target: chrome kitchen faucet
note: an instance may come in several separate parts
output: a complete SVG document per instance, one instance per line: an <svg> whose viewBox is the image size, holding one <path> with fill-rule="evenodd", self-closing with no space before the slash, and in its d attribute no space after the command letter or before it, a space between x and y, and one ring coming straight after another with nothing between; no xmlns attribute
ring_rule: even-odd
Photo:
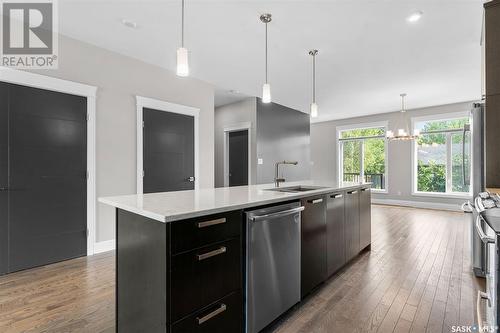
<svg viewBox="0 0 500 333"><path fill-rule="evenodd" d="M279 165L296 165L299 163L296 161L279 161L281 162L276 162L275 167L275 186L278 188L281 182L285 182L285 179L283 178L279 178Z"/></svg>

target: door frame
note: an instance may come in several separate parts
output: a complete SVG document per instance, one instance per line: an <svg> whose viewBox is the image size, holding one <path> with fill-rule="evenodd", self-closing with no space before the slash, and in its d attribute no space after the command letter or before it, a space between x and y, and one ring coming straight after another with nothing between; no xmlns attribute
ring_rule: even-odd
<svg viewBox="0 0 500 333"><path fill-rule="evenodd" d="M136 189L137 194L143 194L143 124L143 109L147 108L172 113L190 116L194 117L194 164L195 190L199 189L199 115L200 109L194 107L172 103L156 99L140 96L136 96L136 106L137 120L136 124L137 142L137 164L136 173L137 185Z"/></svg>
<svg viewBox="0 0 500 333"><path fill-rule="evenodd" d="M84 97L87 99L87 255L93 255L95 252L96 236L96 139L96 99L97 87L89 85L71 81L14 69L4 67L0 67L0 81L3 82L15 84L73 95Z"/></svg>
<svg viewBox="0 0 500 333"><path fill-rule="evenodd" d="M229 133L232 132L247 130L248 134L248 185L252 185L251 180L252 180L251 173L252 160L251 156L252 144L251 132L252 126L251 122L245 122L226 127L223 129L224 133L223 149L224 161L224 187L229 187Z"/></svg>

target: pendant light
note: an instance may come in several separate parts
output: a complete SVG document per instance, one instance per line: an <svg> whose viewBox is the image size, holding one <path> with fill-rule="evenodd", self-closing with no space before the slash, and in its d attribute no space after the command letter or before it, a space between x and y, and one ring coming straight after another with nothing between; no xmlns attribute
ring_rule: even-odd
<svg viewBox="0 0 500 333"><path fill-rule="evenodd" d="M265 103L270 103L271 101L271 88L268 79L268 25L272 20L272 15L270 14L263 14L260 16L260 20L265 24L265 83L263 84L262 93L262 102Z"/></svg>
<svg viewBox="0 0 500 333"><path fill-rule="evenodd" d="M408 124L405 118L406 109L405 106L405 99L407 95L404 93L400 95L402 100L402 107L400 112L401 116L401 127L399 127L396 134L391 130L386 131L386 136L388 140L395 141L406 141L415 139L419 137L420 133L418 129L415 129L413 135L409 129Z"/></svg>
<svg viewBox="0 0 500 333"><path fill-rule="evenodd" d="M184 4L184 0L182 0L182 15L181 38L181 45L182 46L177 49L177 75L181 77L186 77L189 75L188 52L188 51L184 46L184 8L185 8Z"/></svg>
<svg viewBox="0 0 500 333"><path fill-rule="evenodd" d="M318 53L318 50L312 50L308 52L310 53L308 54L312 56L312 102L310 106L310 114L311 118L316 118L318 115L318 106L316 103L316 57Z"/></svg>

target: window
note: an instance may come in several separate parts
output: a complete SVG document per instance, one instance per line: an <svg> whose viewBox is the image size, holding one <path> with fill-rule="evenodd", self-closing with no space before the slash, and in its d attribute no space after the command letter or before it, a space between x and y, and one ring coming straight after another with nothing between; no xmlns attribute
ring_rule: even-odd
<svg viewBox="0 0 500 333"><path fill-rule="evenodd" d="M338 131L339 154L340 168L340 180L344 182L359 182L364 181L373 183L373 189L377 190L386 190L386 139L385 137L386 125L357 128L342 129Z"/></svg>
<svg viewBox="0 0 500 333"><path fill-rule="evenodd" d="M468 130L469 119L466 115L449 118L444 118L440 119L436 118L429 120L421 119L414 122L414 128L420 130L421 136L415 141L415 160L414 171L415 169L414 193L421 193L446 194L456 195L464 194L468 195L470 191L470 136Z"/></svg>

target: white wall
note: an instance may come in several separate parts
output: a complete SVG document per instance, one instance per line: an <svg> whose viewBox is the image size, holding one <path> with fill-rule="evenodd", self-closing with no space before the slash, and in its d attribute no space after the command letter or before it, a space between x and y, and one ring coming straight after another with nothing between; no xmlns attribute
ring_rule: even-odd
<svg viewBox="0 0 500 333"><path fill-rule="evenodd" d="M131 194L136 192L136 109L135 95L139 95L175 103L196 107L200 109L200 187L205 188L214 186L214 89L212 85L193 78L178 78L173 72L109 51L61 35L59 42L59 69L33 71L41 74L97 86L97 113L96 123L97 169L96 173L97 197L116 195ZM97 241L113 239L115 222L114 209L102 204L97 204Z"/></svg>
<svg viewBox="0 0 500 333"><path fill-rule="evenodd" d="M338 166L336 134L337 126L349 125L388 121L389 128L395 131L397 126L401 123L401 112L393 112L369 116L324 122L311 124L311 158L313 162L312 173L312 178L316 180L338 181ZM374 199L379 199L405 201L428 202L449 205L457 205L462 203L465 199L460 199L436 197L425 197L412 195L412 165L411 161L412 145L410 141L388 142L388 176L387 180L388 188L388 194L373 194ZM408 122L413 117L441 114L465 111L470 111L472 107L472 102L468 102L418 109L410 110L405 114Z"/></svg>
<svg viewBox="0 0 500 333"><path fill-rule="evenodd" d="M250 160L252 167L250 171L251 175L252 183L255 183L256 177L256 97L251 97L241 101L218 107L215 110L215 117L214 121L215 125L215 131L214 135L215 139L215 187L224 187L224 129L233 126L245 123L251 123L251 147L252 145Z"/></svg>

